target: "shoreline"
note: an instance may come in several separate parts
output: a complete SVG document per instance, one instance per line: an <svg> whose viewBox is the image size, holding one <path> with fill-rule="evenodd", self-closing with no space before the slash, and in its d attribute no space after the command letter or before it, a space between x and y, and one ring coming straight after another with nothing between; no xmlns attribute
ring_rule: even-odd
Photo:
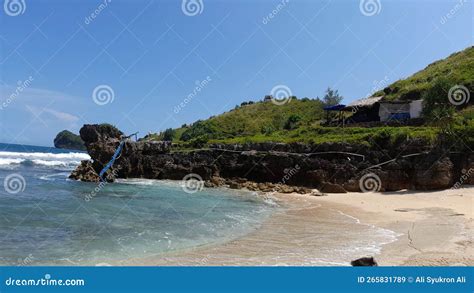
<svg viewBox="0 0 474 293"><path fill-rule="evenodd" d="M348 213L355 213L361 221L392 230L402 235L395 242L385 245L380 254L375 256L380 265L385 266L474 266L474 253L472 233L474 226L474 214L473 210L474 198L474 187L470 186L457 189L429 192L403 191L399 192L350 194L349 196L339 195L333 195L329 197L320 199L321 202L334 206Z"/></svg>
<svg viewBox="0 0 474 293"><path fill-rule="evenodd" d="M349 265L350 261L365 256L374 256L380 266L453 266L474 265L474 250L472 243L474 186L457 189L431 192L408 191L377 193L357 193L331 194L327 196L314 196L295 194L268 193L261 195L275 200L285 209L276 212L257 229L239 238L220 244L212 244L150 257L144 259L138 258L121 261L117 265L150 266L173 266L178 265L201 266L254 266L293 265L300 266L337 265ZM393 232L397 237L380 246L380 251L370 255L363 255L355 253L352 259L346 258L347 261L330 262L331 254L326 260L316 257L325 248L314 244L322 241L314 227L321 227L321 221L327 221L334 218L334 210L351 218L359 224Z"/></svg>

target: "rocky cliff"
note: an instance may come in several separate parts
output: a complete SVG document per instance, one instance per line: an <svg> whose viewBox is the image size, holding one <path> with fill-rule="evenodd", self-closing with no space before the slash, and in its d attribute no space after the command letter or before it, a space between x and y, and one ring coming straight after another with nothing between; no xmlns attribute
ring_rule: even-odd
<svg viewBox="0 0 474 293"><path fill-rule="evenodd" d="M196 174L206 181L206 187L227 184L234 188L244 187L254 190L298 192L306 192L308 188L316 188L323 192L365 191L369 190L392 191L403 189L426 190L444 189L463 184L474 184L474 155L463 146L441 141L433 145L421 140L407 140L398 142L378 141L373 147L340 143L328 143L316 145L267 143L236 145L211 145L209 149L186 151L174 150L170 143L164 142L127 141L122 153L109 173L108 179L112 182L115 177L122 178L138 178L182 180L187 174ZM86 125L79 131L93 162L83 162L70 176L74 179L88 181L98 181L98 174L102 168L110 159L120 142L121 132L112 127L100 125Z"/></svg>

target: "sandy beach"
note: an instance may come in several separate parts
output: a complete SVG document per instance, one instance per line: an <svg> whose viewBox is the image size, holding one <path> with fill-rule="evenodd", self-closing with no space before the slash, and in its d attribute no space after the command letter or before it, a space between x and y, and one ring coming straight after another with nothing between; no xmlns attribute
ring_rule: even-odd
<svg viewBox="0 0 474 293"><path fill-rule="evenodd" d="M117 264L122 265L202 265L209 266L232 265L349 265L350 260L365 256L363 250L345 251L338 256L338 261L331 262L333 251L325 251L325 247L336 238L340 242L344 242L344 237L348 237L347 242L351 243L348 234L357 232L360 226L372 228L379 234L386 233L391 240L384 244L373 254L380 266L474 266L474 249L472 243L474 186L457 189L432 192L407 191L380 193L359 193L331 194L319 197L294 194L265 194L278 202L282 209L276 212L255 231L237 239L221 244L205 246L190 250L143 259L132 259ZM336 213L345 217L343 223Z"/></svg>
<svg viewBox="0 0 474 293"><path fill-rule="evenodd" d="M474 187L465 187L459 189L431 192L421 192L405 191L380 194L370 193L336 194L325 197L317 198L318 202L332 206L357 217L362 222L368 223L394 231L401 234L395 242L385 245L382 250L381 254L376 256L379 265L387 266L398 265L421 266L453 266L474 265L473 228Z"/></svg>

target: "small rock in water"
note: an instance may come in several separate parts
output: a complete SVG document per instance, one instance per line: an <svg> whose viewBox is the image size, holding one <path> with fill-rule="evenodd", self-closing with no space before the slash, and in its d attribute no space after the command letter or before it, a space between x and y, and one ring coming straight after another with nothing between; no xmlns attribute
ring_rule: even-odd
<svg viewBox="0 0 474 293"><path fill-rule="evenodd" d="M351 261L351 265L354 266L379 266L373 257L364 257L362 258L361 258Z"/></svg>

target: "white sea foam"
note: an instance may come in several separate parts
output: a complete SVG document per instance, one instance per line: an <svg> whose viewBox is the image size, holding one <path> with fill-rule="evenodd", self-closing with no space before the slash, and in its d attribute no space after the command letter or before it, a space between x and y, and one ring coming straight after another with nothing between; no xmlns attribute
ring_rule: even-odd
<svg viewBox="0 0 474 293"><path fill-rule="evenodd" d="M25 160L22 159L16 159L4 158L0 158L0 165L4 165L19 164Z"/></svg>
<svg viewBox="0 0 474 293"><path fill-rule="evenodd" d="M68 177L69 176L69 172L62 172L60 173L52 174L40 176L39 179L49 181L53 181L57 179L57 178L61 178L63 179Z"/></svg>
<svg viewBox="0 0 474 293"><path fill-rule="evenodd" d="M132 178L131 178L127 179L117 179L116 182L118 183L136 185L157 185L165 183L168 183L167 180L160 180L160 181L153 179Z"/></svg>
<svg viewBox="0 0 474 293"><path fill-rule="evenodd" d="M60 153L56 154L52 153L46 153L34 152L30 153L20 152L0 152L0 166L7 166L23 164L24 165L35 165L51 167L72 167L80 164L81 160L86 160L91 159L89 155L85 153Z"/></svg>
<svg viewBox="0 0 474 293"><path fill-rule="evenodd" d="M371 229L371 233L378 238L378 239L371 243L365 244L364 247L350 247L353 251L370 253L377 254L381 252L383 246L391 243L397 241L398 237L404 235L391 230L382 228L371 224L361 222L360 219L342 212L343 211L338 211L338 213L348 218L353 220L355 223L369 227Z"/></svg>
<svg viewBox="0 0 474 293"><path fill-rule="evenodd" d="M70 153L56 153L58 154L51 153L31 152L33 153L19 152L0 152L0 158L14 158L31 159L29 160L38 159L43 159L47 160L52 159L59 160L57 159L68 160L83 160L90 159L90 156L86 153L78 153L74 152Z"/></svg>

